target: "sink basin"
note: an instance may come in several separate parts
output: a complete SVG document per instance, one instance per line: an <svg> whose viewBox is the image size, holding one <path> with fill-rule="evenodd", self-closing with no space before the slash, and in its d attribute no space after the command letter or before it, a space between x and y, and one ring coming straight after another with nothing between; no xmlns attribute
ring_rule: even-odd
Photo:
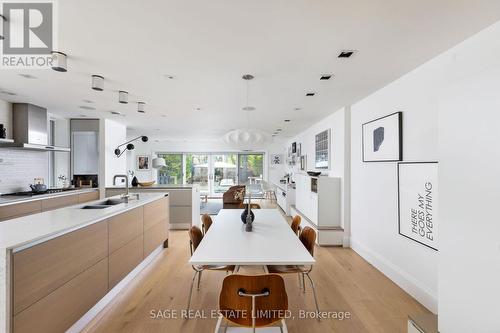
<svg viewBox="0 0 500 333"><path fill-rule="evenodd" d="M105 201L101 203L98 204L102 205L115 205L120 204L125 202L125 199L123 198L119 198L121 199L108 199Z"/></svg>
<svg viewBox="0 0 500 333"><path fill-rule="evenodd" d="M85 206L84 206L80 209L104 209L110 207L110 205L87 205Z"/></svg>

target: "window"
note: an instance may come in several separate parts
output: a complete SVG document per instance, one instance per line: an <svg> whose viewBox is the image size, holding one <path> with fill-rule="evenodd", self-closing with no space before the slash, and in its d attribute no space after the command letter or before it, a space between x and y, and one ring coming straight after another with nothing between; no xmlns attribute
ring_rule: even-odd
<svg viewBox="0 0 500 333"><path fill-rule="evenodd" d="M166 162L166 166L159 169L158 174L158 184L183 184L184 182L183 158L183 154L156 154L160 157L164 158Z"/></svg>

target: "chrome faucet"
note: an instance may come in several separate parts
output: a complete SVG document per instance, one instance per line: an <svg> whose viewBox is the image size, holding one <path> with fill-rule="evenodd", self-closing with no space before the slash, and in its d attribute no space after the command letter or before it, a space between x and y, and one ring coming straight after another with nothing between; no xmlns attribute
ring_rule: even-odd
<svg viewBox="0 0 500 333"><path fill-rule="evenodd" d="M116 179L119 178L125 178L126 189L126 193L121 195L121 198L124 198L126 203L128 203L129 199L132 195L130 195L129 190L129 180L127 175L115 175L113 178L113 185L116 185ZM132 196L136 196L137 200L139 199L139 193L138 195L137 193Z"/></svg>

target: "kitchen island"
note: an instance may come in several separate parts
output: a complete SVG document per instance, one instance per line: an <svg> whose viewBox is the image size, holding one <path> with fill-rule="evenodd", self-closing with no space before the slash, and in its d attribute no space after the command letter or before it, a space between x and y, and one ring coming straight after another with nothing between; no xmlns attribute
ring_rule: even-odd
<svg viewBox="0 0 500 333"><path fill-rule="evenodd" d="M169 204L168 192L141 193L139 199L122 202L118 196L109 201L100 200L8 220L0 223L0 332L63 332L68 329L91 309L105 296L117 291L113 288L127 280L132 272L168 244Z"/></svg>
<svg viewBox="0 0 500 333"><path fill-rule="evenodd" d="M170 204L170 229L188 229L194 225L199 226L200 222L200 189L198 184L154 184L150 186L145 186L131 187L130 190L134 192L143 193L152 193L164 191L169 192ZM105 195L108 197L125 193L126 189L123 185L119 186L106 187Z"/></svg>

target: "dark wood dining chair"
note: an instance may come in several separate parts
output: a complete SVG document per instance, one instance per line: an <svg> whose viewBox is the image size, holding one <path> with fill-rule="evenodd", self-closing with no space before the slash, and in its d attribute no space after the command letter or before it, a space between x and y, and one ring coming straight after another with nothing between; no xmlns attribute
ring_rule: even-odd
<svg viewBox="0 0 500 333"><path fill-rule="evenodd" d="M192 279L188 300L187 309L189 312L190 306L192 293L195 279L198 275L197 286L197 290L200 291L200 284L202 272L206 270L219 271L233 272L236 266L216 265L192 265L193 270L195 271L194 275ZM190 240L190 252L192 257L194 252L197 248L203 239L203 235L200 229L196 226L192 226L188 232Z"/></svg>
<svg viewBox="0 0 500 333"><path fill-rule="evenodd" d="M219 305L220 313L215 332L219 332L223 320L226 326L230 323L253 329L253 333L258 328L273 325L280 322L281 332L286 332L287 330L284 318L288 309L288 299L283 278L279 275L275 274L255 275L248 276L244 275L235 274L225 277L223 283L219 298Z"/></svg>
<svg viewBox="0 0 500 333"><path fill-rule="evenodd" d="M291 227L292 231L298 236L300 235L301 225L300 227L301 221L301 216L299 215L295 215L292 220Z"/></svg>
<svg viewBox="0 0 500 333"><path fill-rule="evenodd" d="M299 277L299 283L300 281L300 277L302 277L301 283L303 292L305 293L305 277L307 277L309 281L312 288L313 292L314 299L317 312L319 312L319 308L317 298L314 282L310 276L313 266L295 265L268 265L267 268L269 273L286 274L293 273L297 273ZM316 236L316 232L312 228L308 227L304 227L299 237L300 240L304 246L314 258L314 251ZM319 315L317 320L320 320Z"/></svg>
<svg viewBox="0 0 500 333"><path fill-rule="evenodd" d="M203 214L201 218L202 224L202 229L204 236L208 231L213 222L211 217L210 215L205 213L206 214Z"/></svg>

